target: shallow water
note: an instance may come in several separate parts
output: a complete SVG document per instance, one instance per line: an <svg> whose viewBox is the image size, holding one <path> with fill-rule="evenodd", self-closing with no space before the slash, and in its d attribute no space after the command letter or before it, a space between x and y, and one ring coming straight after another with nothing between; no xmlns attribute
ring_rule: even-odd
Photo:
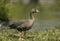
<svg viewBox="0 0 60 41"><path fill-rule="evenodd" d="M56 26L60 24L60 21L58 20L54 20L56 19L52 20L41 20L37 21L39 20L35 21L33 28L34 26L33 30L34 28L38 29L43 30L47 28L48 29L54 28Z"/></svg>
<svg viewBox="0 0 60 41"><path fill-rule="evenodd" d="M44 16L41 17L39 16L40 18L36 17L36 19L33 27L33 30L35 27L37 29L43 30L47 28L48 29L54 28L55 26L60 25L60 19L59 19L60 17L59 16L60 16L60 12L49 12L49 13L47 13L46 17L48 16L48 14L51 14L51 16L54 16L54 17L51 17L52 18L48 17L48 18L42 19ZM38 19L37 18L38 18ZM41 19L40 19L41 18Z"/></svg>

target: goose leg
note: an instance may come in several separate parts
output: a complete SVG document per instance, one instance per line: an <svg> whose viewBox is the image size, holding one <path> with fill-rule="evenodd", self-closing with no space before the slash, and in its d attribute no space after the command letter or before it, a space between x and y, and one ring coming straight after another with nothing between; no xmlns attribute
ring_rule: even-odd
<svg viewBox="0 0 60 41"><path fill-rule="evenodd" d="M22 32L20 32L19 35L20 35L19 38L22 38Z"/></svg>
<svg viewBox="0 0 60 41"><path fill-rule="evenodd" d="M26 31L24 31L24 37L26 37Z"/></svg>
<svg viewBox="0 0 60 41"><path fill-rule="evenodd" d="M20 34L19 39L20 41L25 39L22 38L22 32L18 33Z"/></svg>

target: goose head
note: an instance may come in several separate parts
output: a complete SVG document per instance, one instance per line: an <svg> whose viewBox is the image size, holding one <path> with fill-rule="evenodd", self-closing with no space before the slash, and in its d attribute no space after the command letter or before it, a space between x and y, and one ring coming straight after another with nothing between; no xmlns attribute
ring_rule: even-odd
<svg viewBox="0 0 60 41"><path fill-rule="evenodd" d="M38 9L34 8L31 10L31 13L38 13L40 11Z"/></svg>

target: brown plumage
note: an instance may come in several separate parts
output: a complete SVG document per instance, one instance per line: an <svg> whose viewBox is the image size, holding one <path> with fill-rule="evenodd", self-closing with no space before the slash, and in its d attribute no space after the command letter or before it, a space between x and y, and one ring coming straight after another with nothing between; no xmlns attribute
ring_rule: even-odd
<svg viewBox="0 0 60 41"><path fill-rule="evenodd" d="M33 24L35 19L34 18L33 14L39 12L37 9L32 9L30 12L30 18L26 20L21 20L17 22L9 22L9 25L10 29L18 29L16 30L20 31L20 39L22 36L22 34L21 34L23 30L25 36L27 30L31 29L31 28Z"/></svg>

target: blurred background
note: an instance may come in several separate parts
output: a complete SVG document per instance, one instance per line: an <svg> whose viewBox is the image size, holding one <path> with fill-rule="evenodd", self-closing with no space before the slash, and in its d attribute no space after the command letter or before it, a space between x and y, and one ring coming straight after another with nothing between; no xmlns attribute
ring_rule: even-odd
<svg viewBox="0 0 60 41"><path fill-rule="evenodd" d="M39 13L34 15L35 17L35 22L33 26L33 30L37 28L37 29L42 30L47 29L45 28L50 29L51 29L55 27L55 26L60 24L60 0L0 0L0 19L2 19L6 20L8 18L11 20L17 20L26 19L30 16L28 16L31 9L34 8L39 8L40 12Z"/></svg>
<svg viewBox="0 0 60 41"><path fill-rule="evenodd" d="M27 31L28 32L26 36L29 38L25 38L24 39L23 41L60 41L60 0L0 0L0 36L0 41L18 41L19 39L19 37L17 37L19 32L18 31L13 29L9 29L9 27L8 26L1 26L2 25L5 23L3 22L8 22L9 20L14 21L23 19L27 19L29 16L30 10L33 8L38 8L40 12L38 14L34 14L35 18L35 22L32 28L29 32ZM32 37L30 38L28 37Z"/></svg>

